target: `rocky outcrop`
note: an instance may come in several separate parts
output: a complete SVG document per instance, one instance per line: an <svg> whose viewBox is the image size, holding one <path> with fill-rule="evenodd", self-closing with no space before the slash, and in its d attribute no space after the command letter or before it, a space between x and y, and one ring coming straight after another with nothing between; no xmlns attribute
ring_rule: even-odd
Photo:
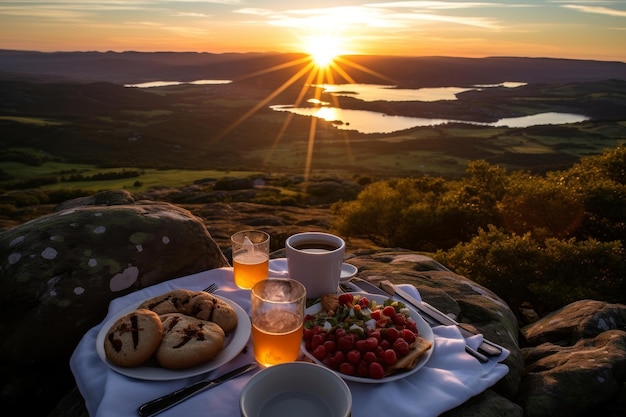
<svg viewBox="0 0 626 417"><path fill-rule="evenodd" d="M324 230L328 223L318 211L289 208L267 210L247 204L240 206L221 204L201 206L201 218L175 205L137 200L124 193L114 193L65 203L54 213L0 233L0 294L4 316L1 326L6 339L0 342L3 375L10 375L2 388L3 404L18 404L23 412L44 415L72 417L88 415L68 367L69 356L85 331L103 320L109 300L161 281L228 264L227 239L231 232L248 226L261 227L272 235L275 257L282 256L280 249L289 234L305 230ZM512 351L505 362L511 371L496 385L458 407L445 413L446 417L469 416L586 416L599 409L604 416L623 416L626 349L626 306L590 300L579 301L521 329L513 312L496 294L421 254L400 249L370 248L363 242L348 241L347 260L359 268L359 277L374 283L384 280L415 285L425 300L454 317L466 327L476 330ZM47 333L45 348L35 343L30 332L34 327Z"/></svg>
<svg viewBox="0 0 626 417"><path fill-rule="evenodd" d="M424 300L450 315L467 327L475 329L490 339L508 348L511 354L505 361L511 371L494 386L457 408L445 413L445 417L474 416L519 416L530 417L623 416L626 409L626 304L612 304L591 300L582 300L571 304L520 329L516 318L507 305L496 295L472 281L456 274L424 255L395 249L385 250L355 251L349 255L349 262L359 267L359 277L375 283L385 280L415 285Z"/></svg>
<svg viewBox="0 0 626 417"><path fill-rule="evenodd" d="M1 232L0 239L0 307L2 314L0 347L2 383L2 403L14 404L22 409L56 402L71 387L72 377L68 367L69 357L83 334L106 315L110 300L156 283L205 270L230 265L209 233L203 221L182 208L169 204L150 201L136 201L126 192L110 192L64 203L53 213Z"/></svg>
<svg viewBox="0 0 626 417"><path fill-rule="evenodd" d="M590 300L581 300L567 306L522 329L526 342L522 352L525 363L524 377L518 393L518 402L524 407L526 417L593 415L623 415L626 408L626 307L622 304L611 304Z"/></svg>

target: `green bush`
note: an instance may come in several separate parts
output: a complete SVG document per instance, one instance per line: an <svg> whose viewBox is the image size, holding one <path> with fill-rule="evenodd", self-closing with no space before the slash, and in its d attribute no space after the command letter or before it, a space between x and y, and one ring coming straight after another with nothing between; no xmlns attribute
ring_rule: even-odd
<svg viewBox="0 0 626 417"><path fill-rule="evenodd" d="M582 192L574 190L565 184L549 180L545 178L525 175L512 175L513 179L507 191L497 204L502 226L513 233L522 234L529 232L536 240L541 241L551 237L564 238L574 235L583 221L585 210Z"/></svg>
<svg viewBox="0 0 626 417"><path fill-rule="evenodd" d="M505 169L498 167L494 167L483 161L474 161L469 164L467 170L468 176L462 181L446 181L440 178L392 179L372 183L365 187L355 200L335 204L332 211L338 215L334 227L337 232L347 236L367 238L382 246L393 246L430 251L440 248L450 248L459 242L471 239L480 228L497 221L498 215L497 202L505 192L508 180Z"/></svg>
<svg viewBox="0 0 626 417"><path fill-rule="evenodd" d="M389 179L368 184L354 201L336 203L332 208L336 219L333 225L335 231L345 236L367 238L379 245L434 253L433 257L451 269L487 287L502 297L515 309L526 301L549 312L578 299L589 298L622 303L626 301L626 260L623 240L626 235L626 146L621 146L597 156L585 158L568 170L536 175L523 172L510 172L482 161L470 162L463 179L446 181L436 178L406 179Z"/></svg>
<svg viewBox="0 0 626 417"><path fill-rule="evenodd" d="M528 233L522 236L502 231L491 225L487 230L482 230L469 242L460 244L448 251L437 251L432 257L460 274L468 277L493 291L501 297L516 311L524 302L530 302L543 313L548 312L580 299L593 299L623 303L626 292L626 264L623 245L620 241L602 242L593 239L584 241L566 240L552 238L545 240L541 246Z"/></svg>

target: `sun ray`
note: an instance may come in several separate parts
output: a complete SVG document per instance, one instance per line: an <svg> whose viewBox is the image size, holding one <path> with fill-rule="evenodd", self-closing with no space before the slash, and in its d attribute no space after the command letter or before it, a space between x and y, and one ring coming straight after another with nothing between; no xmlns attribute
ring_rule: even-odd
<svg viewBox="0 0 626 417"><path fill-rule="evenodd" d="M333 74L331 69L335 71L346 80L351 83L354 83L355 81L342 67L336 63L338 62L333 62L328 70L327 81L328 79L328 84L334 84L335 82ZM348 130L342 130L341 134L344 140L347 161L351 166L354 162L354 156L350 142L348 138ZM331 95L331 99L335 107L339 107L339 97L335 95ZM336 57L339 59L341 57Z"/></svg>
<svg viewBox="0 0 626 417"><path fill-rule="evenodd" d="M238 126L266 105L272 99L281 93L312 69L313 64L309 63L290 78L251 109L239 118L232 124L215 137L212 142L218 141L232 131Z"/></svg>
<svg viewBox="0 0 626 417"><path fill-rule="evenodd" d="M269 102L301 79L303 79L303 84L292 106L296 107L301 105L310 89L314 88L312 103L324 106L322 98L324 84L332 85L340 80L349 83L356 83L355 78L348 73L349 68L374 76L395 85L396 83L388 77L355 62L344 56L340 55L340 40L329 37L319 36L310 40L307 49L307 55L282 64L277 65L251 73L237 79L240 80L250 78L300 65L304 65L283 83L211 140L213 142L220 140L231 132L261 109L267 106ZM307 183L312 171L318 123L318 117L310 116L311 121L308 133L304 171L304 184ZM290 112L286 116L268 153L263 160L263 164L268 164L296 114ZM344 129L343 134L346 150L347 162L354 163L349 138L348 131ZM335 107L339 107L339 97L331 94L330 99ZM335 80L336 75L339 79Z"/></svg>
<svg viewBox="0 0 626 417"><path fill-rule="evenodd" d="M342 68L338 64L343 64L368 74L372 75L381 79L389 82L393 84L397 84L396 81L380 73L350 60L344 57L340 56L336 58L338 68Z"/></svg>
<svg viewBox="0 0 626 417"><path fill-rule="evenodd" d="M312 117L309 132L307 147L305 166L305 171L304 176L308 181L312 168L312 164L317 127L318 117ZM318 66L317 71L317 84L323 84L325 79L328 77L327 72L327 68ZM321 89L317 88L315 92L314 96L319 102L321 97Z"/></svg>
<svg viewBox="0 0 626 417"><path fill-rule="evenodd" d="M284 69L289 68L293 66L304 64L312 65L310 56L304 56L304 57L297 59L281 64L272 66L272 67L254 72L241 77L236 79L236 81L244 80L250 78Z"/></svg>
<svg viewBox="0 0 626 417"><path fill-rule="evenodd" d="M291 121L295 115L294 113L288 113L287 117L284 122L275 140L274 141L270 150L263 162L264 164L268 163L281 140L285 133ZM298 96L294 102L294 106L298 106L302 103L312 81L315 76L315 71L309 71L307 78L304 83L300 91Z"/></svg>
<svg viewBox="0 0 626 417"><path fill-rule="evenodd" d="M312 117L309 132L305 165L305 175L304 173L305 180L305 184L310 176L312 164L312 158L314 149L316 129L317 127L317 123L318 117Z"/></svg>

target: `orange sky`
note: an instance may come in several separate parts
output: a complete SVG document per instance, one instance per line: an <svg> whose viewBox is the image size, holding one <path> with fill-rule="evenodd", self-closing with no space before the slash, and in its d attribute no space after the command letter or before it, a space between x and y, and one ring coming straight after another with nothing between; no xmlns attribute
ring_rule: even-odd
<svg viewBox="0 0 626 417"><path fill-rule="evenodd" d="M433 55L479 57L486 56L525 56L626 61L626 0L427 1L401 1L375 2L344 0L331 1L319 0L308 6L292 0L151 0L129 1L107 0L52 0L48 1L1 1L0 6L0 49L63 51L108 50L230 52L307 52L323 39L324 48L335 53L424 56Z"/></svg>

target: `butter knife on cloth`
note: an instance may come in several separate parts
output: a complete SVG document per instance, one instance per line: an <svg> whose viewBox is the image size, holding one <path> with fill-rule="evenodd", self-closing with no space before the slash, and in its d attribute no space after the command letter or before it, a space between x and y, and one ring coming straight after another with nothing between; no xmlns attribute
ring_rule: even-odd
<svg viewBox="0 0 626 417"><path fill-rule="evenodd" d="M361 289L370 292L385 293L388 295L397 297L416 308L427 321L437 323L441 325L453 325L457 327L464 338L475 336L475 334L465 329L457 322L445 314L426 303L417 299L388 281L382 282L383 288L379 288L371 283L359 278L353 278L349 281ZM478 347L477 351L466 345L467 352L476 357L480 362L485 363L490 359L487 357L496 357L502 354L502 348L496 344L483 338L482 342Z"/></svg>
<svg viewBox="0 0 626 417"><path fill-rule="evenodd" d="M250 363L236 369L213 379L203 380L146 403L138 408L138 414L142 417L150 417L168 409L190 397L240 375L258 368L257 363Z"/></svg>

